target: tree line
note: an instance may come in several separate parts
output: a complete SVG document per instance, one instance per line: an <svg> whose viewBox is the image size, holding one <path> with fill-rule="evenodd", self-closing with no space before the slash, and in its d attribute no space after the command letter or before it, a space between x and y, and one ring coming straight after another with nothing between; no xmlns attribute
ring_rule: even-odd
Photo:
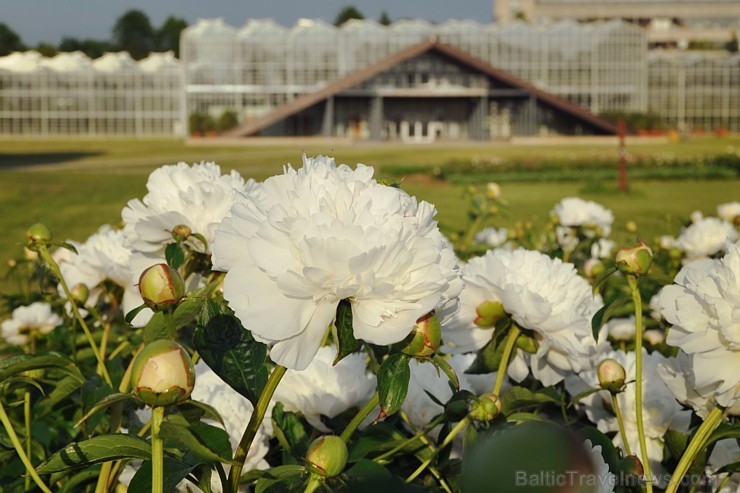
<svg viewBox="0 0 740 493"><path fill-rule="evenodd" d="M16 51L36 50L44 56L51 57L60 52L81 51L91 58L98 58L107 52L127 51L133 59L138 60L145 58L152 52L173 51L179 58L179 39L181 31L188 26L187 20L170 15L159 27L153 26L147 14L137 9L132 9L120 16L113 25L110 39L104 40L87 38L83 39L69 36L64 36L58 46L44 41L34 46L26 45L18 34L5 23L0 23L0 56L4 56ZM333 24L339 26L351 19L365 19L364 15L354 6L349 5L340 9ZM383 11L378 22L384 25L389 25L391 21L387 13Z"/></svg>

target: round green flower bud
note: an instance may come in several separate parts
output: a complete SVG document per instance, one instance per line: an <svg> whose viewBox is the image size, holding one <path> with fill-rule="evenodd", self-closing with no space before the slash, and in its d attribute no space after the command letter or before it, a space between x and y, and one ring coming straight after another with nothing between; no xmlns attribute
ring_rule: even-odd
<svg viewBox="0 0 740 493"><path fill-rule="evenodd" d="M195 371L191 358L185 349L176 342L162 339L154 341L143 348L137 356L133 364L131 382L136 396L150 406L165 406L180 403L187 399L193 389L195 381Z"/></svg>
<svg viewBox="0 0 740 493"><path fill-rule="evenodd" d="M476 312L477 316L474 320L475 325L481 328L491 328L495 326L496 322L502 318L506 317L506 313L501 302L495 301L485 301L476 307Z"/></svg>
<svg viewBox="0 0 740 493"><path fill-rule="evenodd" d="M79 305L84 305L87 301L89 297L89 288L83 283L78 283L71 288L70 293L71 291L72 301Z"/></svg>
<svg viewBox="0 0 740 493"><path fill-rule="evenodd" d="M618 471L615 471L616 474L620 474L619 473L630 476L635 476L641 478L644 476L644 467L640 459L635 455L630 455L625 457L619 461L617 467Z"/></svg>
<svg viewBox="0 0 740 493"><path fill-rule="evenodd" d="M179 273L166 264L162 263L151 266L146 269L140 276L138 287L143 300L153 311L162 311L176 306L184 295L184 283Z"/></svg>
<svg viewBox="0 0 740 493"><path fill-rule="evenodd" d="M487 393L479 397L477 400L472 403L471 410L469 414L470 418L476 421L483 422L489 422L496 418L500 413L502 409L502 402L497 396L491 393Z"/></svg>
<svg viewBox="0 0 740 493"><path fill-rule="evenodd" d="M597 376L601 388L615 394L621 392L624 388L626 377L625 369L623 367L620 363L613 359L609 358L601 361L597 368Z"/></svg>
<svg viewBox="0 0 740 493"><path fill-rule="evenodd" d="M175 240L179 242L180 241L184 241L188 239L192 233L191 228L183 224L181 224L174 227L172 231L172 235Z"/></svg>
<svg viewBox="0 0 740 493"><path fill-rule="evenodd" d="M310 445L306 457L309 468L312 472L324 477L334 477L340 474L343 470L346 464L348 456L348 452L346 444L340 437L330 435L326 435L316 438Z"/></svg>
<svg viewBox="0 0 740 493"><path fill-rule="evenodd" d="M41 223L36 223L27 230L25 238L26 243L25 245L30 251L37 252L43 247L47 246L51 243L52 235L50 229L45 225Z"/></svg>
<svg viewBox="0 0 740 493"><path fill-rule="evenodd" d="M653 256L652 250L643 242L639 240L637 242L619 249L616 255L616 262L619 269L623 272L630 274L637 275L646 274L652 262Z"/></svg>
<svg viewBox="0 0 740 493"><path fill-rule="evenodd" d="M423 359L434 355L441 345L441 326L438 318L433 311L418 320L410 335L400 343L401 347L400 351L404 354L417 358Z"/></svg>

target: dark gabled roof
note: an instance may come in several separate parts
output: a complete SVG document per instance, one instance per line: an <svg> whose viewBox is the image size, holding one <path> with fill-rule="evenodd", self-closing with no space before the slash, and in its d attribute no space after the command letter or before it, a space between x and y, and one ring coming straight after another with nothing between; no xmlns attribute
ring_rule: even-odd
<svg viewBox="0 0 740 493"><path fill-rule="evenodd" d="M269 126L370 79L375 76L401 63L431 51L435 51L445 55L496 80L502 84L531 93L542 103L552 107L586 122L607 133L616 134L618 129L609 122L570 102L536 87L531 84L466 53L458 48L433 40L428 40L407 48L377 62L330 83L316 92L302 95L291 101L279 106L271 112L252 121L224 133L225 136L250 136Z"/></svg>

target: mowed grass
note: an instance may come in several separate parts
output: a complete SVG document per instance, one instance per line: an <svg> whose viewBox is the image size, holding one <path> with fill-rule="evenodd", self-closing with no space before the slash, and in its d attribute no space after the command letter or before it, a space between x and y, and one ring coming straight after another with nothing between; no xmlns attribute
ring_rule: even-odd
<svg viewBox="0 0 740 493"><path fill-rule="evenodd" d="M119 224L121 210L130 199L144 197L149 173L161 165L179 162L215 161L225 170L236 169L244 176L260 180L280 172L287 162L300 167L302 153L331 155L339 162L374 164L378 169L376 176L383 177L383 165L416 164L438 165L454 160L494 157L503 158L549 156L616 156L615 145L576 145L526 146L464 144L456 146L398 146L367 144L304 145L300 143L265 146L239 146L235 145L189 146L174 140L101 141L30 141L0 141L0 232L0 261L21 256L23 235L28 226L36 222L43 222L50 226L58 239L83 241L102 224ZM532 220L541 225L547 220L549 211L561 198L575 195L598 202L613 210L615 217L613 237L620 242L631 236L623 228L627 220L634 220L640 226L640 236L650 241L659 234L678 234L681 224L694 209L714 215L717 204L740 199L740 180L631 182L629 194L618 193L614 183L544 183L506 184L502 195L509 205L498 217L497 226L510 227L518 221ZM407 176L400 185L408 192L438 205L440 226L446 232L464 229L468 221L464 187L416 176ZM669 144L652 143L628 147L631 153L690 156L726 152L731 148L740 148L740 138L720 139L711 137ZM0 280L0 289L8 289L10 284ZM7 269L0 263L0 279Z"/></svg>

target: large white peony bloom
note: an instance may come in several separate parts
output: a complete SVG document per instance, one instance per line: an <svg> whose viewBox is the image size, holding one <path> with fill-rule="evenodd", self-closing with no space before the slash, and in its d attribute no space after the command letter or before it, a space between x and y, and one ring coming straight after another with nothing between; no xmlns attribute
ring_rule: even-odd
<svg viewBox="0 0 740 493"><path fill-rule="evenodd" d="M717 206L717 212L719 217L724 220L731 223L735 222L736 218L740 217L740 202L735 201L729 203L721 204Z"/></svg>
<svg viewBox="0 0 740 493"><path fill-rule="evenodd" d="M322 336L333 319L339 302L346 298L352 305L354 336L359 339L382 345L398 342L408 335L419 318L443 304L451 305L461 289L454 252L437 228L434 206L426 202L420 202L399 189L381 185L372 179L373 168L358 164L356 171L345 165L336 166L332 158L304 158L304 166L297 171L287 166L283 174L269 178L256 191L234 206L231 213L217 229L214 248L214 268L228 272L224 282L224 296L247 328L263 342L273 343L271 358L279 364L299 370L307 367L318 350Z"/></svg>
<svg viewBox="0 0 740 493"><path fill-rule="evenodd" d="M560 226L572 227L601 228L600 236L607 237L611 231L611 226L614 220L612 212L596 202L591 201L587 201L577 197L569 197L561 200L553 209L550 214L558 218Z"/></svg>
<svg viewBox="0 0 740 493"><path fill-rule="evenodd" d="M99 228L98 232L90 236L85 243L76 245L78 255L73 253L65 258L60 265L60 270L65 281L70 288L80 283L86 285L90 291L89 304L94 304L102 292L101 283L107 279L123 288L122 310L125 314L144 303L133 280L139 278L132 270L132 252L129 247L124 244L125 239L123 230L114 230L108 224ZM137 327L145 325L152 316L152 311L147 308L138 313L132 322Z"/></svg>
<svg viewBox="0 0 740 493"><path fill-rule="evenodd" d="M504 309L521 328L532 331L539 344L537 352L529 356L533 375L546 386L560 382L567 373L581 370L582 361L592 353L594 348L590 320L599 307L586 280L578 276L573 265L549 257L539 252L520 249L513 251L488 251L485 256L474 258L461 268L465 287L460 296L460 311L442 328L446 352L468 352L480 349L491 339L492 329L481 329L475 323L478 306L487 301L502 303ZM524 377L521 372L522 359L525 353L520 350L508 373L520 381Z"/></svg>
<svg viewBox="0 0 740 493"><path fill-rule="evenodd" d="M727 242L734 242L737 238L737 232L731 223L717 218L710 217L704 218L692 224L683 230L675 242L675 246L684 251L689 261L711 256L724 251Z"/></svg>
<svg viewBox="0 0 740 493"><path fill-rule="evenodd" d="M228 215L234 202L240 194L250 193L259 186L251 179L245 183L242 177L235 171L222 176L220 167L211 161L190 166L184 163L163 166L152 172L147 181L147 194L142 200L132 199L122 211L122 217L126 225L124 231L127 242L133 249L163 258L164 247L173 240L171 231L177 226L182 225L189 227L191 232L203 235L208 243L208 249L194 236L187 240L189 245L196 251L209 254L214 238L215 229L224 217Z"/></svg>
<svg viewBox="0 0 740 493"><path fill-rule="evenodd" d="M29 335L33 332L39 334L47 334L62 323L62 319L56 314L52 312L51 307L48 303L40 302L35 302L27 306L22 306L13 310L11 318L0 323L0 333L2 337L8 344L17 345L22 345L29 342Z"/></svg>
<svg viewBox="0 0 740 493"><path fill-rule="evenodd" d="M360 354L354 353L342 359L336 366L332 366L336 353L336 347L326 346L320 348L307 368L301 371L288 370L282 379L273 397L274 401L282 402L287 411L300 412L313 427L325 433L330 431L321 420L321 415L333 418L353 407L362 407L371 397L375 389L375 379L367 371L364 359Z"/></svg>
<svg viewBox="0 0 740 493"><path fill-rule="evenodd" d="M660 464L663 458L664 435L669 428L677 431L688 432L692 412L684 409L675 399L673 394L660 378L655 377L660 364L665 362L666 358L656 352L649 354L643 349L643 420L647 449L650 462L651 472L655 477L663 478L663 470ZM611 351L605 350L595 359L591 368L567 379L566 386L569 393L575 395L587 389L599 387L596 371L599 362L609 357L617 361L624 367L626 374L626 382L625 390L616 396L622 414L624 426L631 452L639 457L644 462L640 450L635 413L636 398L635 387L635 352ZM586 397L579 402L585 406L588 418L604 433L615 432L613 443L624 450L623 438L619 432L618 422L611 408L611 399L608 391L604 390Z"/></svg>
<svg viewBox="0 0 740 493"><path fill-rule="evenodd" d="M686 265L676 276L674 285L664 287L659 294L663 317L674 326L668 331L667 343L681 348L690 356L696 393L705 396L713 395L716 402L725 407L732 407L740 401L740 303L740 242L730 246L728 253L720 260L703 259Z"/></svg>

